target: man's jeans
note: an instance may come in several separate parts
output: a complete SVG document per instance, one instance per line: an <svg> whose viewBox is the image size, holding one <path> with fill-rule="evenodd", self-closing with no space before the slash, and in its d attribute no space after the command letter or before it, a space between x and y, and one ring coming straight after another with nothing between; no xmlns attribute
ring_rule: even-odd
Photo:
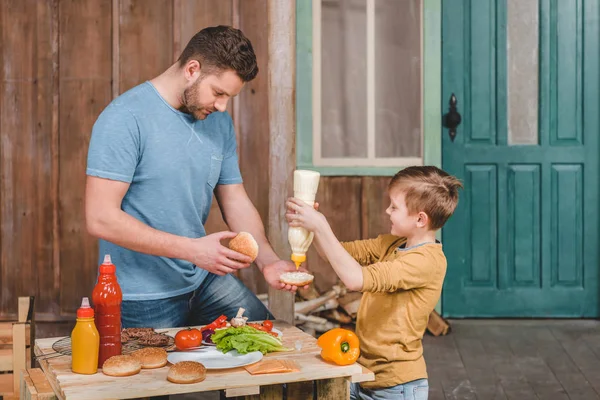
<svg viewBox="0 0 600 400"><path fill-rule="evenodd" d="M391 387L379 389L367 389L360 387L358 383L350 384L351 391L350 400L356 400L428 400L428 379L420 379Z"/></svg>
<svg viewBox="0 0 600 400"><path fill-rule="evenodd" d="M274 319L274 317L257 297L240 281L233 275L220 276L209 273L199 288L192 292L171 298L142 301L123 301L121 309L123 327L149 327L157 329L162 328L192 326L209 324L221 315L225 315L230 319L235 316L240 306L245 309L244 316L248 317L249 321L255 320Z"/></svg>

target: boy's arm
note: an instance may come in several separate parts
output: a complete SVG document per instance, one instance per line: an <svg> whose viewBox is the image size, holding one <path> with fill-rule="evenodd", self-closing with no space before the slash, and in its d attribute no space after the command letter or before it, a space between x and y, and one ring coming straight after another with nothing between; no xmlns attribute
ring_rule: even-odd
<svg viewBox="0 0 600 400"><path fill-rule="evenodd" d="M379 238L374 239L360 240L348 242L340 242L343 248L362 266L373 264L379 257L379 253L380 247ZM322 259L327 260L327 256L316 240L314 244L317 252Z"/></svg>
<svg viewBox="0 0 600 400"><path fill-rule="evenodd" d="M315 243L319 248L322 255L331 265L343 283L349 290L356 291L360 291L363 286L363 275L361 271L363 267L359 264L337 239L335 236L328 223L319 229L314 231L315 235L314 237Z"/></svg>
<svg viewBox="0 0 600 400"><path fill-rule="evenodd" d="M380 237L373 239L359 240L348 242L340 242L343 247L360 265L365 266L375 263L380 258L381 244Z"/></svg>
<svg viewBox="0 0 600 400"><path fill-rule="evenodd" d="M435 274L443 272L443 269L434 268L437 262L431 255L426 252L420 251L411 251L411 252L394 261L381 262L362 268L363 282L362 292L394 292L398 290L408 290L423 287L433 279Z"/></svg>

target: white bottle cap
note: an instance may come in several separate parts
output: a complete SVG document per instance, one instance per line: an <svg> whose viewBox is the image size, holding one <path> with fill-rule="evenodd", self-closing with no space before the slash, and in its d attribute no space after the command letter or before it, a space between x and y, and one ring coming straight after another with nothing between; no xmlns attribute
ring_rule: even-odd
<svg viewBox="0 0 600 400"><path fill-rule="evenodd" d="M104 262L102 263L107 264L111 264L112 262L111 263L111 258L110 254L106 254L104 257Z"/></svg>
<svg viewBox="0 0 600 400"><path fill-rule="evenodd" d="M90 308L89 298L87 297L83 297L82 299L81 308Z"/></svg>

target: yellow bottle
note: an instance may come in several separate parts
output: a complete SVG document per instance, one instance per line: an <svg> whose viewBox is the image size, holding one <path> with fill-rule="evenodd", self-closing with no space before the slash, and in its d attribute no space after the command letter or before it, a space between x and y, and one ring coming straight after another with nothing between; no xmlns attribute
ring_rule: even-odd
<svg viewBox="0 0 600 400"><path fill-rule="evenodd" d="M88 297L83 297L81 306L77 311L77 322L71 334L72 360L72 372L82 374L96 374L98 366L99 344L100 338L94 322L94 311L90 306Z"/></svg>

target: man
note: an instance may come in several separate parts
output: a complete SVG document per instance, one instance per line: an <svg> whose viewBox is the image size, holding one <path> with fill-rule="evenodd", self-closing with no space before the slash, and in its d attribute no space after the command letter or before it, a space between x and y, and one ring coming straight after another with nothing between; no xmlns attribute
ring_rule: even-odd
<svg viewBox="0 0 600 400"><path fill-rule="evenodd" d="M293 263L280 260L267 241L260 216L245 192L238 164L235 135L231 118L226 111L227 103L259 72L251 43L239 30L224 26L204 28L191 39L177 62L160 75L131 89L112 101L100 115L93 128L88 155L86 194L86 222L89 233L99 238L99 260L109 253L117 269L117 277L123 291L122 322L124 327L151 327L156 328L208 324L222 314L232 317L241 306L251 321L273 317L253 293L230 273L250 266L251 258L225 247L220 241L232 238L240 231L250 232L258 242L259 254L256 263L271 287L294 292L298 288L279 282L280 273L296 270ZM204 225L210 209L213 191L230 231L206 235Z"/></svg>

